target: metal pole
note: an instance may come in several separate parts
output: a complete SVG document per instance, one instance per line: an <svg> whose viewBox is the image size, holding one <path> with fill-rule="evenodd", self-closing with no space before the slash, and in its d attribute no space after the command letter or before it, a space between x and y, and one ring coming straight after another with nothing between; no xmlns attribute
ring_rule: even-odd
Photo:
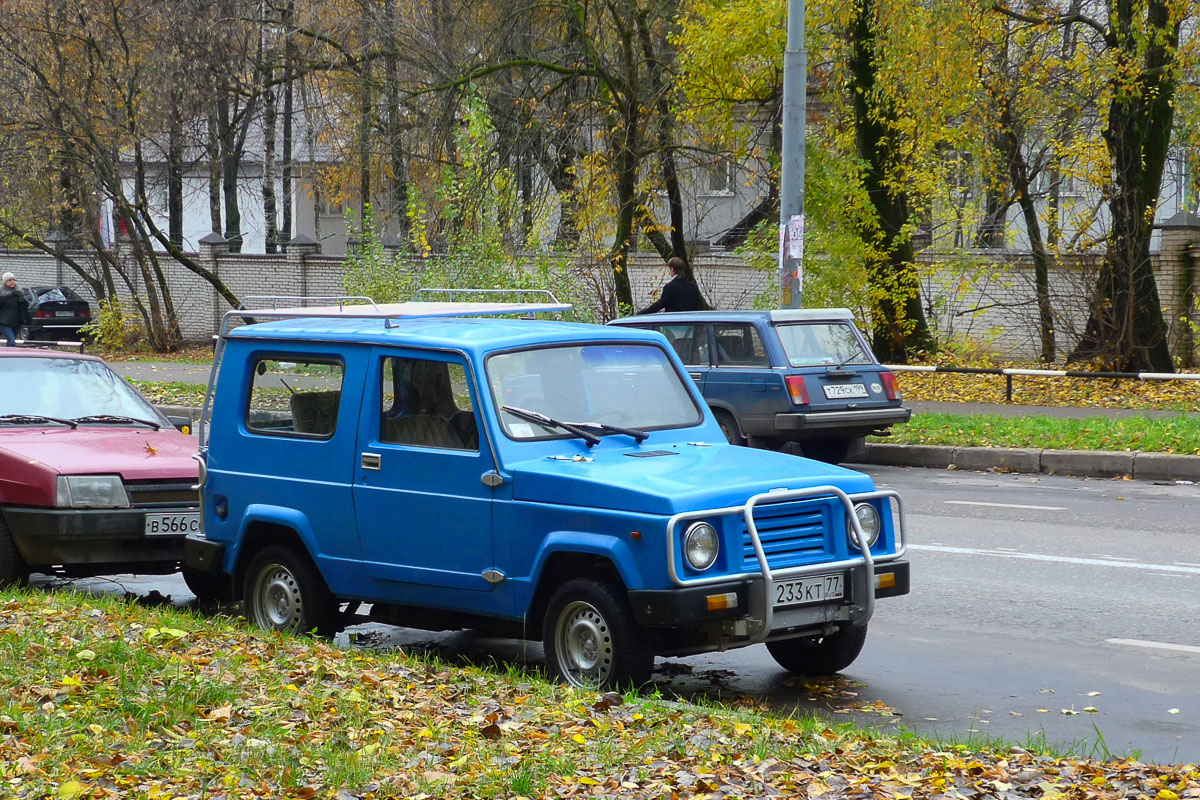
<svg viewBox="0 0 1200 800"><path fill-rule="evenodd" d="M782 152L780 200L779 274L781 308L798 308L802 306L803 265L806 98L805 0L788 0L788 27L783 66Z"/></svg>

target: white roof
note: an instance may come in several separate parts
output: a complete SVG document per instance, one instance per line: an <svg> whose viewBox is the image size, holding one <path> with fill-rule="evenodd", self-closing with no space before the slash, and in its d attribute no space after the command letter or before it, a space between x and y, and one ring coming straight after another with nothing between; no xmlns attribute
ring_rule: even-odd
<svg viewBox="0 0 1200 800"><path fill-rule="evenodd" d="M821 309L794 309L774 310L770 311L770 317L773 322L785 322L812 321L836 319L852 320L852 312L846 308L823 308Z"/></svg>
<svg viewBox="0 0 1200 800"><path fill-rule="evenodd" d="M541 313L554 313L570 311L573 305L564 303L470 302L409 302L385 304L345 304L305 307L271 308L244 308L230 313L235 316L262 319L331 318L356 319L384 319L424 317L523 315Z"/></svg>

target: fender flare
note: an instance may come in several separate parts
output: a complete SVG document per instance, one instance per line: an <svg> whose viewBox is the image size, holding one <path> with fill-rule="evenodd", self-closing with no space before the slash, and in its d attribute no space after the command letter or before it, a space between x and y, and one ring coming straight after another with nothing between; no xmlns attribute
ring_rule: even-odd
<svg viewBox="0 0 1200 800"><path fill-rule="evenodd" d="M233 544L227 551L225 568L226 574L234 575L246 541L248 530L253 524L263 522L288 528L298 536L315 563L320 550L316 546L317 538L307 515L293 508L264 504L249 504L242 515L237 536Z"/></svg>
<svg viewBox="0 0 1200 800"><path fill-rule="evenodd" d="M559 553L584 554L604 557L612 562L626 589L638 589L644 586L637 564L637 560L626 542L615 535L565 530L552 532L545 537L535 557L530 577L532 587L540 587L543 578L546 565L552 556Z"/></svg>

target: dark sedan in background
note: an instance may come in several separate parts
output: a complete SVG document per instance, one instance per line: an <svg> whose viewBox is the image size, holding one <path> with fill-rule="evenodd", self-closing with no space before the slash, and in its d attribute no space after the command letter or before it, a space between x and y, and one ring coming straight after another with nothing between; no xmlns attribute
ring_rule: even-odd
<svg viewBox="0 0 1200 800"><path fill-rule="evenodd" d="M81 338L80 329L93 319L90 304L67 286L26 288L23 291L30 308L30 321L21 338L33 341L77 340Z"/></svg>

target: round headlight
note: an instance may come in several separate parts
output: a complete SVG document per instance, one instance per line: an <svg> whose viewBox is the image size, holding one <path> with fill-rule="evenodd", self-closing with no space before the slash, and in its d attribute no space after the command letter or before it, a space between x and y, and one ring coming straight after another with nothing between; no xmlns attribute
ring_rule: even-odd
<svg viewBox="0 0 1200 800"><path fill-rule="evenodd" d="M694 569L700 571L707 569L715 562L719 551L719 541L717 533L711 525L705 522L696 522L687 528L684 537L684 555L689 565Z"/></svg>
<svg viewBox="0 0 1200 800"><path fill-rule="evenodd" d="M868 549L877 542L882 529L881 517L875 507L866 503L854 505L854 513L862 530L866 537ZM852 547L859 547L848 524L847 536Z"/></svg>

